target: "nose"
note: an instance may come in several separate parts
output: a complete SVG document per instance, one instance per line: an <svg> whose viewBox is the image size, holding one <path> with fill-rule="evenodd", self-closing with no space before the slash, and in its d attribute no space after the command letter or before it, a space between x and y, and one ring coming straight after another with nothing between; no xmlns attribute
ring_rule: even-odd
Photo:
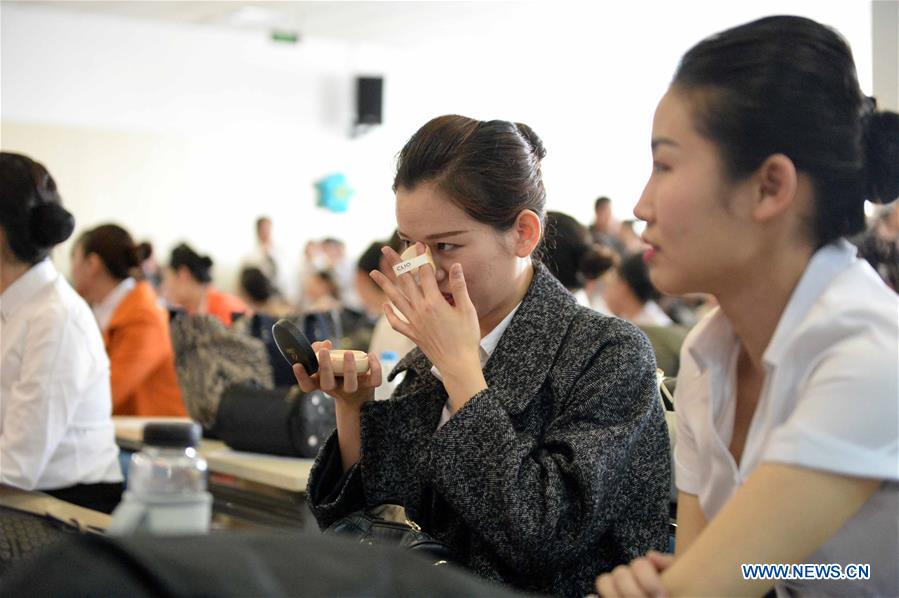
<svg viewBox="0 0 899 598"><path fill-rule="evenodd" d="M435 266L435 278L438 283L443 281L447 278L447 274L442 266L441 261L438 257L432 254L432 258L434 262Z"/></svg>
<svg viewBox="0 0 899 598"><path fill-rule="evenodd" d="M652 193L650 189L650 183L647 183L643 190L639 199L633 210L634 216L638 219L649 223L653 217Z"/></svg>

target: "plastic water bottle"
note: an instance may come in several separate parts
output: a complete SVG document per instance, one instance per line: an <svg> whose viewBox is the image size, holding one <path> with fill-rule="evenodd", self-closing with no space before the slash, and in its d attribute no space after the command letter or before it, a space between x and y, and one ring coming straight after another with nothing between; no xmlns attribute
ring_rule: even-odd
<svg viewBox="0 0 899 598"><path fill-rule="evenodd" d="M378 356L381 363L382 373L382 384L375 389L375 400L384 400L389 398L404 376L404 373L400 374L391 382L387 382L387 376L399 362L399 355L393 351L383 351Z"/></svg>
<svg viewBox="0 0 899 598"><path fill-rule="evenodd" d="M207 461L196 452L201 436L200 426L195 423L149 423L144 428L142 450L132 455L128 476L127 489L120 504L113 513L111 525L106 530L108 534L119 535L140 532L159 534L195 534L208 532L211 516L212 497L206 490Z"/></svg>

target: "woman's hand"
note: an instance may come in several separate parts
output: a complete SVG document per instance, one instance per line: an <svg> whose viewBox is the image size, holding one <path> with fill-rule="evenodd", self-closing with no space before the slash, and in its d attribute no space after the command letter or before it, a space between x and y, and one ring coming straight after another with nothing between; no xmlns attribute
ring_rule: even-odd
<svg viewBox="0 0 899 598"><path fill-rule="evenodd" d="M596 581L597 592L604 598L633 597L660 597L668 595L661 583L661 573L674 562L674 555L650 551L644 556L634 560L628 565L620 565L611 572L599 576Z"/></svg>
<svg viewBox="0 0 899 598"><path fill-rule="evenodd" d="M451 406L456 410L475 394L487 387L481 371L480 356L480 327L476 310L468 294L461 264L456 263L450 268L449 283L453 304L449 303L438 287L434 270L429 263L417 269L420 282L416 282L411 272L403 273L392 280L378 271L372 271L371 276L407 321L400 319L389 304L385 305L385 314L392 327L413 341L440 371L451 400ZM391 267L403 260L392 248L385 247L382 251ZM417 254L425 253L423 245L416 244Z"/></svg>
<svg viewBox="0 0 899 598"><path fill-rule="evenodd" d="M368 354L369 370L365 373L358 376L355 366L355 360L351 351L347 351L344 355L344 374L342 378L335 376L330 357L331 341L313 342L312 347L318 356L319 366L319 371L310 376L301 364L294 364L293 370L301 389L305 392L321 390L347 406L359 409L363 403L374 399L374 389L382 383L381 367L377 357L372 354Z"/></svg>

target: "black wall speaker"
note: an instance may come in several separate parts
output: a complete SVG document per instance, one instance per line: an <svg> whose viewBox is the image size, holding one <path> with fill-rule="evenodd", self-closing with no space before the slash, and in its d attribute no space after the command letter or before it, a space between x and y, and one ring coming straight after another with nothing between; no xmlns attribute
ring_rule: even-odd
<svg viewBox="0 0 899 598"><path fill-rule="evenodd" d="M383 81L383 77L357 77L356 82L357 111L356 120L356 124L381 124L382 120L382 101Z"/></svg>

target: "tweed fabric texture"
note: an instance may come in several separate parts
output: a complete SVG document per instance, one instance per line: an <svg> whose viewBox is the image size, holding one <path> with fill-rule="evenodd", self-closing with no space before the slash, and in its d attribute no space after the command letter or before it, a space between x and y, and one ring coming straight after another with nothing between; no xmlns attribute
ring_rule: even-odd
<svg viewBox="0 0 899 598"><path fill-rule="evenodd" d="M582 308L542 265L535 264L535 276L524 300L484 369L488 388L476 395L441 428L436 430L447 393L430 371L431 362L416 348L401 361L390 376L405 370L407 375L389 400L364 404L361 423L362 459L343 475L336 432L322 447L310 477L307 495L312 512L323 528L352 511L385 503L400 504L427 533L451 546L459 562L484 577L532 592L578 597L592 591L595 576L652 550L666 548L670 468L668 435L655 381L655 358L645 335L629 323Z"/></svg>

